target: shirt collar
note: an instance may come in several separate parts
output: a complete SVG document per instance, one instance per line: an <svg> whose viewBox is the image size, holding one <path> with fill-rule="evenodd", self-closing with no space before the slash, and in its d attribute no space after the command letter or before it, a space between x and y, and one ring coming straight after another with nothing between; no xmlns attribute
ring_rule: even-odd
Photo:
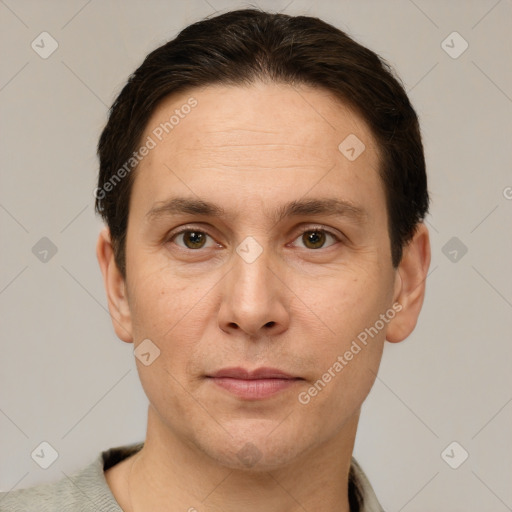
<svg viewBox="0 0 512 512"><path fill-rule="evenodd" d="M354 457L352 457L349 473L349 479L348 488L350 512L384 512L384 511L377 498L367 477ZM133 444L112 448L102 453L103 459L103 469L106 470L122 460L139 451L143 446L145 442L139 442Z"/></svg>
<svg viewBox="0 0 512 512"><path fill-rule="evenodd" d="M352 459L349 474L349 484L348 488L349 498L350 512L384 512L384 511L378 500L368 479L360 466L353 456Z"/></svg>

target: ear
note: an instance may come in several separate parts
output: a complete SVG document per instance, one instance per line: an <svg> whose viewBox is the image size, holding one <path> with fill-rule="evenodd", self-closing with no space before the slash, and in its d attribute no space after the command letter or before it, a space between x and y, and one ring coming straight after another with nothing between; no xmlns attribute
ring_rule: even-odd
<svg viewBox="0 0 512 512"><path fill-rule="evenodd" d="M402 259L396 272L394 304L399 304L401 308L395 317L389 323L386 335L387 340L394 343L402 341L408 337L415 328L424 299L427 275L430 264L431 254L428 228L421 222L417 227L414 236L404 249Z"/></svg>
<svg viewBox="0 0 512 512"><path fill-rule="evenodd" d="M103 279L108 301L108 306L114 329L117 335L122 341L129 342L133 342L132 331L131 315L127 298L125 281L116 264L109 230L106 226L100 233L98 238L96 250L97 258L103 275Z"/></svg>

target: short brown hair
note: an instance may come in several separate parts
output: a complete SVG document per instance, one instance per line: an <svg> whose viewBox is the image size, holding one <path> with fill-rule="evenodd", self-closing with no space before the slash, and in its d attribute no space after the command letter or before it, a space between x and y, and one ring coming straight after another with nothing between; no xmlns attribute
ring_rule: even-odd
<svg viewBox="0 0 512 512"><path fill-rule="evenodd" d="M150 117L162 100L171 94L214 84L233 85L249 85L258 79L294 85L304 84L329 91L360 114L370 128L378 144L381 155L380 174L385 190L388 214L388 225L393 266L397 267L401 260L403 246L410 241L417 227L428 211L429 200L424 156L418 119L403 87L389 65L375 53L354 41L344 32L317 18L270 13L253 9L240 9L203 20L186 27L175 38L150 53L139 68L132 74L111 108L108 121L101 135L98 146L100 164L98 184L96 191L96 210L103 218L110 229L117 266L125 277L125 243L129 211L129 201L135 173L130 172L113 184L112 180L136 150Z"/></svg>

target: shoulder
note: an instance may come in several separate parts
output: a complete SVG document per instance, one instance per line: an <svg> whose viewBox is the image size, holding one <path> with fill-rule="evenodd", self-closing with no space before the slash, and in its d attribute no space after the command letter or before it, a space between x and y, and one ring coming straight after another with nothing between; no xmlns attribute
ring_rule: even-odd
<svg viewBox="0 0 512 512"><path fill-rule="evenodd" d="M134 451L134 446L113 448L100 453L92 463L70 476L66 476L53 483L42 484L27 488L0 493L0 512L99 512L123 512L111 492L105 478L104 470L115 464Z"/></svg>
<svg viewBox="0 0 512 512"><path fill-rule="evenodd" d="M0 493L0 512L55 512L59 510L78 510L78 506L84 501L77 494L78 489L74 488L72 484L66 479L62 479L54 483L37 485L29 488L15 490L8 492ZM88 493L87 487L84 493Z"/></svg>
<svg viewBox="0 0 512 512"><path fill-rule="evenodd" d="M42 484L24 489L13 490L9 492L0 493L0 512L50 512L83 510L81 511L95 510L93 498L95 492L96 482L87 480L83 478L83 472L80 472L71 479L65 477L56 482L48 484ZM86 505L90 503L90 508Z"/></svg>

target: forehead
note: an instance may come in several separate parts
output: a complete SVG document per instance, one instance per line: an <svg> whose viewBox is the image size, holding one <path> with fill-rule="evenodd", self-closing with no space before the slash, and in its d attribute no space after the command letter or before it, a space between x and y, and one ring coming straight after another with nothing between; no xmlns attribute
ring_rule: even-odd
<svg viewBox="0 0 512 512"><path fill-rule="evenodd" d="M145 127L145 135L155 137L158 141L170 144L179 137L179 145L173 149L181 150L205 148L210 144L218 146L225 144L230 145L229 154L237 153L233 148L244 143L252 144L252 138L257 135L257 144L270 146L279 143L297 144L322 157L326 146L330 144L335 150L344 137L350 134L358 134L368 148L374 146L373 136L365 121L350 107L343 103L327 90L305 86L293 86L286 84L256 82L246 86L234 86L212 85L169 96L160 102ZM190 103L196 104L191 108Z"/></svg>
<svg viewBox="0 0 512 512"><path fill-rule="evenodd" d="M214 190L220 192L236 184L241 195L250 195L273 201L272 190L289 193L292 184L297 195L306 194L308 189L321 189L325 192L342 185L348 193L359 191L360 196L374 187L373 193L383 196L382 185L378 176L379 155L372 133L362 118L327 91L307 86L295 87L289 85L256 83L249 86L229 86L215 85L191 90L165 98L156 108L146 126L142 140L152 139L154 147L139 165L136 175L144 175L144 179L135 179L134 188L146 190L145 198L154 204L172 193L173 186L197 195L207 195Z"/></svg>

